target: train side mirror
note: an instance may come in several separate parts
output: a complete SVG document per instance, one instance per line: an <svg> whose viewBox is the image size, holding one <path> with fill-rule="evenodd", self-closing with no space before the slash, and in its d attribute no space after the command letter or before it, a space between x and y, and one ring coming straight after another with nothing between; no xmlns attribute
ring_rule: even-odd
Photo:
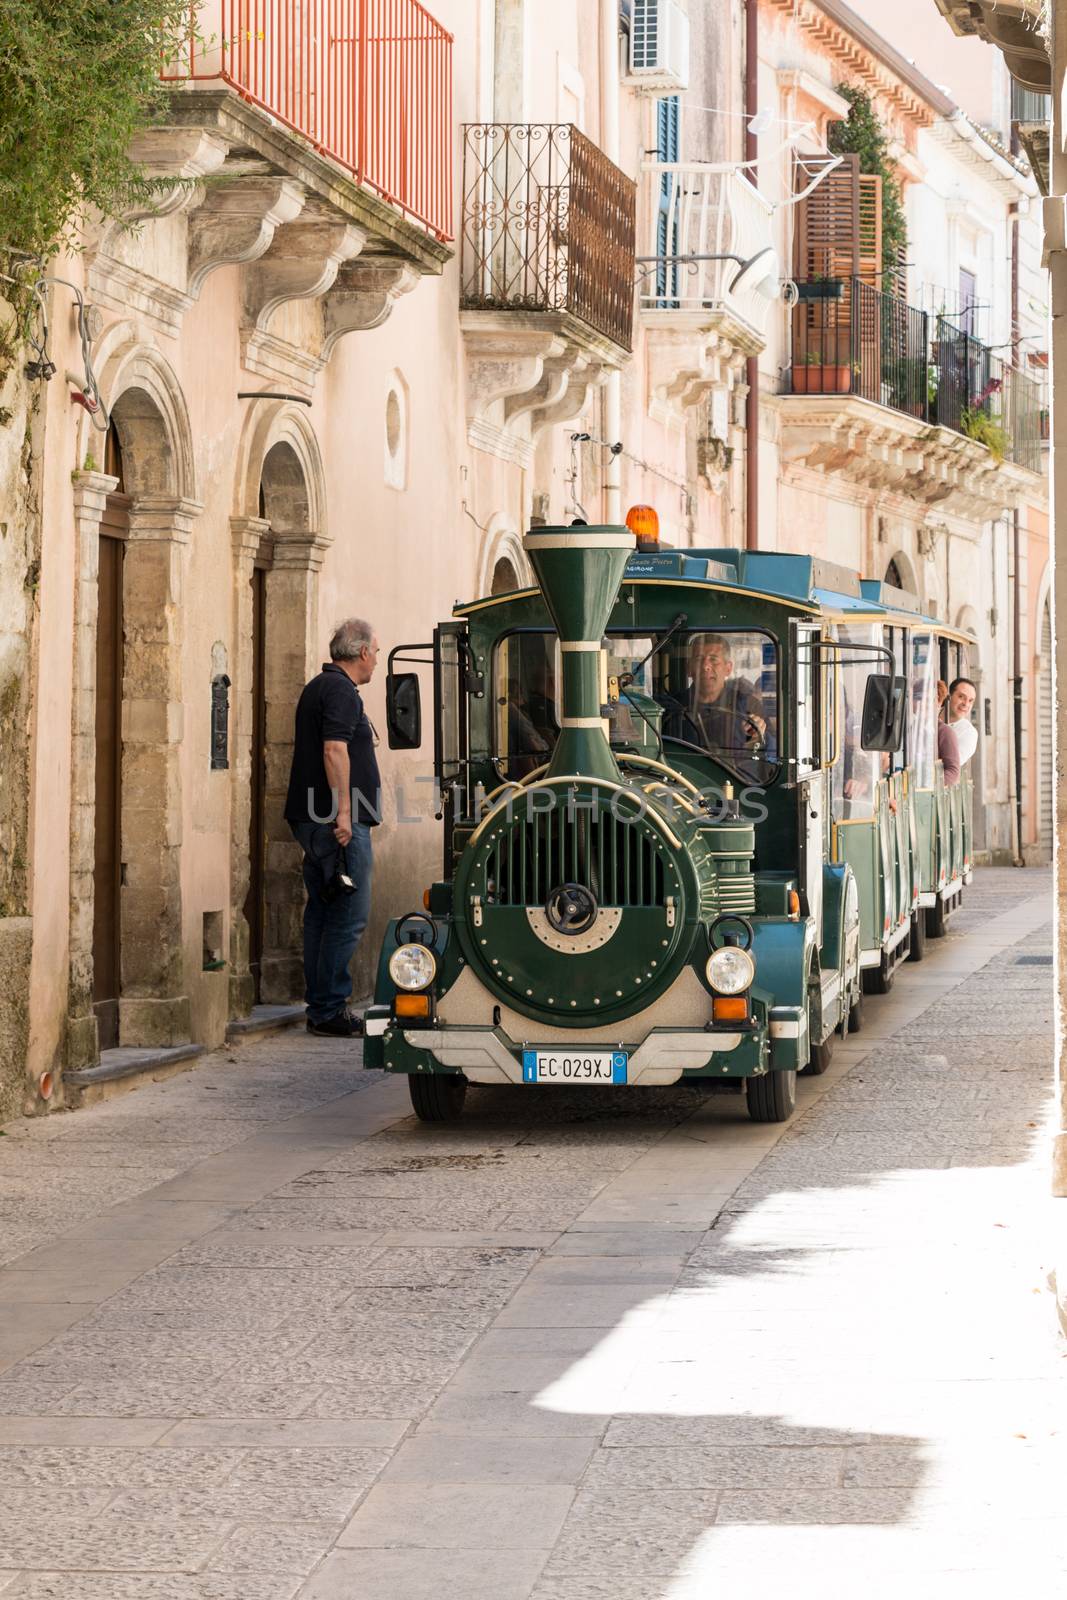
<svg viewBox="0 0 1067 1600"><path fill-rule="evenodd" d="M864 751L894 752L902 748L907 686L905 677L885 674L873 674L868 677L864 700L860 744Z"/></svg>
<svg viewBox="0 0 1067 1600"><path fill-rule="evenodd" d="M386 685L386 711L389 748L394 749L418 749L422 743L420 686L417 672L396 673L388 673Z"/></svg>

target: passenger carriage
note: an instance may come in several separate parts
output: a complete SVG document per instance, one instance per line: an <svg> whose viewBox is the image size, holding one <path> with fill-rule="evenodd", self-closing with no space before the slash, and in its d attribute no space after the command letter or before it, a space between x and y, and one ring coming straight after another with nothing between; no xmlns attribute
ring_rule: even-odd
<svg viewBox="0 0 1067 1600"><path fill-rule="evenodd" d="M924 755L927 666L939 658L941 632L897 591L874 596L849 570L802 555L637 548L629 528L532 528L525 542L540 587L460 605L429 644L392 651L387 686L390 745L412 749L422 742L418 662L433 667L435 770L444 824L444 869L419 910L388 925L367 1025L365 1064L408 1074L414 1108L427 1121L458 1116L468 1084L612 1083L639 1086L737 1080L755 1120L783 1121L794 1109L796 1073L825 1071L836 1033L860 1025L864 987L887 987L927 910L954 905L969 860L961 796L947 796Z"/></svg>

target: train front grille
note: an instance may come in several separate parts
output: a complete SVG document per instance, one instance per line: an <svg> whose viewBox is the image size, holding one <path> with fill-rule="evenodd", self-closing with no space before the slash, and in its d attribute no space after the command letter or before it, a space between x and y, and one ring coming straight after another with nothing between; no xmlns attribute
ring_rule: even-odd
<svg viewBox="0 0 1067 1600"><path fill-rule="evenodd" d="M601 907L655 907L665 905L665 851L648 828L580 801L540 812L515 816L493 843L485 863L486 901L502 906L544 906L552 892L568 882L590 887Z"/></svg>

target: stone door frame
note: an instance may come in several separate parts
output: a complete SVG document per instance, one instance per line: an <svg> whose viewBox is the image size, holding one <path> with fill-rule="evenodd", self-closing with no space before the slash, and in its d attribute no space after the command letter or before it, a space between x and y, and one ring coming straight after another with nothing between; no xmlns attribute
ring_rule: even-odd
<svg viewBox="0 0 1067 1600"><path fill-rule="evenodd" d="M182 796L180 753L184 712L181 683L182 618L186 547L201 505L195 494L192 441L187 408L176 376L156 347L142 342L129 324L110 330L104 344L101 386L121 439L130 503L130 526L123 567L125 657L122 690L122 809L123 870L119 1046L168 1046L190 1039L191 1019L184 974L181 876ZM73 476L76 553L72 722L71 899L67 1064L79 1068L99 1061L98 1033L92 1005L96 739L95 714L100 520L116 479L93 469Z"/></svg>
<svg viewBox="0 0 1067 1600"><path fill-rule="evenodd" d="M301 688L321 663L317 582L330 541L325 530L325 476L317 440L306 414L285 402L260 402L252 408L239 454L234 513L230 522L234 565L233 739L233 781L231 815L230 1015L247 1016L253 1004L253 979L249 964L249 928L243 911L251 878L249 855L253 715L252 692L252 571L265 553L265 629L266 769L264 789L266 850L264 935L260 982L263 1003L285 1003L300 999L303 991L301 927L304 897L299 850L284 819L295 707ZM266 516L259 516L261 487Z"/></svg>

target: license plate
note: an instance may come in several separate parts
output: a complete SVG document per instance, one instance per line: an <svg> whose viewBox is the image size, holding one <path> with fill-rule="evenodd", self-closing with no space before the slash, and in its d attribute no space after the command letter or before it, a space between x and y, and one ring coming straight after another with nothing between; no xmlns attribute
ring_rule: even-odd
<svg viewBox="0 0 1067 1600"><path fill-rule="evenodd" d="M545 1051L525 1050L522 1059L522 1075L524 1083L610 1084L625 1084L627 1080L627 1053L605 1050L579 1051Z"/></svg>

